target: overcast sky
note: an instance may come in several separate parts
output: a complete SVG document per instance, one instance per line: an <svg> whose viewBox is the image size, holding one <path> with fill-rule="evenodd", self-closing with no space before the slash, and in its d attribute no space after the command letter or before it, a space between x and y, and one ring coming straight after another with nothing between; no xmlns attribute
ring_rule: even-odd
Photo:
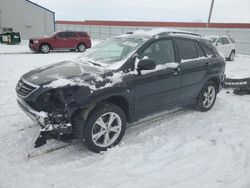
<svg viewBox="0 0 250 188"><path fill-rule="evenodd" d="M211 0L140 0L66 0L31 0L55 12L57 20L108 20L143 21L171 21L206 22L208 16ZM211 22L223 22L227 23L232 22L250 23L250 0L215 0L214 8Z"/></svg>

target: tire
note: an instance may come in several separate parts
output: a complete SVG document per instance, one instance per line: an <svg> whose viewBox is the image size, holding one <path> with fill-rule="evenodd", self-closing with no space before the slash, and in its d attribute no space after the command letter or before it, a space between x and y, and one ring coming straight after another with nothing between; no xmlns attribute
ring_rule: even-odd
<svg viewBox="0 0 250 188"><path fill-rule="evenodd" d="M106 151L107 149L112 147L118 144L122 138L125 132L126 126L126 116L123 110L119 107L118 106L111 103L107 103L109 104L104 104L93 110L94 111L90 114L88 119L85 125L84 132L83 134L85 139L85 144L89 150L98 153L102 151Z"/></svg>
<svg viewBox="0 0 250 188"><path fill-rule="evenodd" d="M85 45L81 43L82 44L79 44L77 48L78 52L85 52L86 50L86 46Z"/></svg>
<svg viewBox="0 0 250 188"><path fill-rule="evenodd" d="M234 61L235 57L235 51L231 51L230 55L228 59L230 61Z"/></svg>
<svg viewBox="0 0 250 188"><path fill-rule="evenodd" d="M196 105L196 109L203 112L209 111L213 106L216 100L217 94L217 85L212 81L210 81L206 83L200 93L197 99Z"/></svg>
<svg viewBox="0 0 250 188"><path fill-rule="evenodd" d="M50 46L47 44L42 44L40 47L40 52L43 53L49 53L50 51Z"/></svg>

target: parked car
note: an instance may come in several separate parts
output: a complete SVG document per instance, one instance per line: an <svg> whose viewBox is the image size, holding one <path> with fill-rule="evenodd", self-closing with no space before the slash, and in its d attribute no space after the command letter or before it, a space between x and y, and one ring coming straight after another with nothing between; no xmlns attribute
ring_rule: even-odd
<svg viewBox="0 0 250 188"><path fill-rule="evenodd" d="M234 39L228 36L224 35L223 36L219 35L211 35L213 36L208 36L211 40L212 42L216 47L219 52L223 54L226 59L226 60L233 61L234 61L236 52L236 44Z"/></svg>
<svg viewBox="0 0 250 188"><path fill-rule="evenodd" d="M193 105L200 111L207 111L211 109L215 102L217 94L220 90L224 81L225 61L218 53L216 49L208 39L189 33L158 29L150 31L137 31L131 34L126 34L105 40L92 48L76 60L62 62L30 71L22 76L16 87L17 101L22 109L26 113L42 127L42 131L56 130L60 134L72 134L76 140L84 140L90 151L99 152L118 144L125 132L127 122L134 122L145 116L158 112L182 106Z"/></svg>
<svg viewBox="0 0 250 188"><path fill-rule="evenodd" d="M52 50L76 50L80 52L84 52L87 48L91 48L91 40L90 35L86 32L80 31L82 32L70 31L62 31L58 32L55 32L45 37L33 38L29 40L29 48L33 51L35 51L43 53L48 53Z"/></svg>

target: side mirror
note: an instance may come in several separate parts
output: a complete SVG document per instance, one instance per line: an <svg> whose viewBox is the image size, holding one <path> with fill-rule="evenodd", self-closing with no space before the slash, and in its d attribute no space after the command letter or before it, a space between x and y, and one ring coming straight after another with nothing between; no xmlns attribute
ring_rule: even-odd
<svg viewBox="0 0 250 188"><path fill-rule="evenodd" d="M58 36L56 35L52 37L55 39L58 39Z"/></svg>
<svg viewBox="0 0 250 188"><path fill-rule="evenodd" d="M154 60L150 59L143 59L139 61L137 67L138 71L145 70L152 70L156 68L156 65Z"/></svg>

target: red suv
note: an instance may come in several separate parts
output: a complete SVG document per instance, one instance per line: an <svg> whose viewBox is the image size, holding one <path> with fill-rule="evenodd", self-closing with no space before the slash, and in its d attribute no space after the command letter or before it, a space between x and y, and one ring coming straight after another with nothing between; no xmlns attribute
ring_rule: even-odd
<svg viewBox="0 0 250 188"><path fill-rule="evenodd" d="M68 31L61 31L59 32L55 32L49 35L49 36L38 38L33 38L29 40L29 48L33 51L37 51L43 53L49 53L51 49L52 50L65 50L67 49L72 50L76 50L80 52L84 52L87 48L91 48L91 40L90 35L86 32L80 31L82 32Z"/></svg>

